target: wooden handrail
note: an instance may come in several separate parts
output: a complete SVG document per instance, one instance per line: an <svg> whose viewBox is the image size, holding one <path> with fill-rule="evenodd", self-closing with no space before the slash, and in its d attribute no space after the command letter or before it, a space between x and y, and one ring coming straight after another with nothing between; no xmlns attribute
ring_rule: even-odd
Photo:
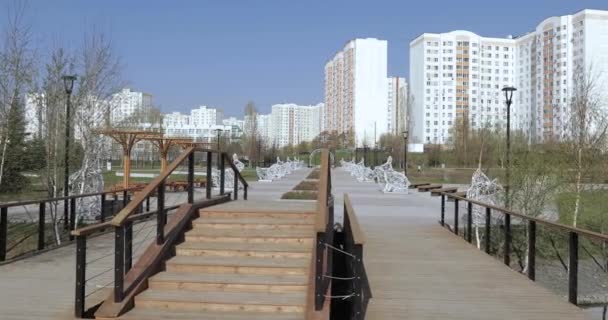
<svg viewBox="0 0 608 320"><path fill-rule="evenodd" d="M319 176L319 184L317 204L317 215L316 219L315 226L317 232L324 232L326 228L328 212L328 206L327 208L328 198L328 191L329 185L328 176L330 168L329 167L329 153L327 149L323 149L321 152L321 162Z"/></svg>
<svg viewBox="0 0 608 320"><path fill-rule="evenodd" d="M595 232L570 226L555 222L515 212L503 207L498 206L481 202L476 200L470 199L449 193L441 193L449 198L456 199L460 201L464 201L487 208L494 210L499 211L506 214L526 220L530 221L534 221L541 224L554 228L563 230L568 232L572 232L602 241L608 241L608 235Z"/></svg>
<svg viewBox="0 0 608 320"><path fill-rule="evenodd" d="M167 168L167 169L149 183L144 188L141 192L137 193L137 195L111 220L111 225L116 226L122 226L130 215L143 203L148 196L154 193L157 189L172 173L183 161L187 159L190 154L197 149L194 147L189 147L176 158ZM207 177L208 180L211 177ZM211 150L204 150L207 151Z"/></svg>
<svg viewBox="0 0 608 320"><path fill-rule="evenodd" d="M49 198L32 200L21 201L17 202L17 201L10 202L0 203L0 208L8 208L12 207L43 203L58 201L67 200L87 197L98 196L106 194L117 194L126 191L132 191L141 190L141 187L133 187L129 188L122 188L118 189L92 193L82 194L78 194L53 198Z"/></svg>
<svg viewBox="0 0 608 320"><path fill-rule="evenodd" d="M231 159L230 159L226 153L223 153L223 157L225 161L226 161L236 174L238 177L239 181L246 187L248 187L248 183L246 181L242 176Z"/></svg>
<svg viewBox="0 0 608 320"><path fill-rule="evenodd" d="M352 205L351 199L350 199L349 195L345 193L344 196L344 208L345 210L344 215L348 215L348 218L350 222L350 226L353 240L355 245L364 245L366 241L366 238L361 228L356 214Z"/></svg>

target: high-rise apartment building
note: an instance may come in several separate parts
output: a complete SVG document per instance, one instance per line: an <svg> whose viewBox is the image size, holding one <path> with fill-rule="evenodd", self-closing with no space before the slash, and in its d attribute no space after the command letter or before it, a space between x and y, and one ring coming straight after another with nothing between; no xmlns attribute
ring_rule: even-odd
<svg viewBox="0 0 608 320"><path fill-rule="evenodd" d="M518 38L486 38L467 31L456 31L439 34L423 34L410 42L410 94L414 98L410 131L412 142L444 144L451 141L451 130L458 119L466 119L467 126L472 129L485 127L505 128L507 112L501 89L505 86L516 86L511 113L511 128L527 134L531 142L559 139L568 134L569 104L575 84L581 73L593 73L601 78L596 83L605 86L598 91L608 91L608 75L601 70L608 70L608 15L608 11L584 10L572 15L547 18L532 32Z"/></svg>
<svg viewBox="0 0 608 320"><path fill-rule="evenodd" d="M323 103L315 105L304 106L293 104L277 104L272 106L270 132L270 141L277 147L281 147L289 145L295 145L305 141L312 141L321 131L321 115L323 108Z"/></svg>
<svg viewBox="0 0 608 320"><path fill-rule="evenodd" d="M366 145L373 146L381 134L386 132L388 126L387 103L387 41L371 38L350 40L325 66L325 105L323 129L326 131L353 134L357 145Z"/></svg>
<svg viewBox="0 0 608 320"><path fill-rule="evenodd" d="M133 91L129 88L125 88L121 91L113 95L110 101L111 110L110 115L110 122L115 125L120 123L132 116L138 111L144 114L148 112L152 106L152 95L147 93Z"/></svg>
<svg viewBox="0 0 608 320"><path fill-rule="evenodd" d="M388 133L396 135L401 135L406 128L407 114L407 99L408 95L407 90L407 83L404 77L389 77L387 85L388 86L387 105L387 120L388 128L387 126Z"/></svg>
<svg viewBox="0 0 608 320"><path fill-rule="evenodd" d="M165 114L163 118L163 128L167 136L182 137L188 137L203 142L211 142L216 140L217 134L216 130L221 128L223 137L234 139L239 138L242 134L242 128L238 126L229 123L224 125L223 120L223 113L221 109L209 108L204 105L198 108L191 110L190 115L186 115L179 112L174 112L169 114Z"/></svg>

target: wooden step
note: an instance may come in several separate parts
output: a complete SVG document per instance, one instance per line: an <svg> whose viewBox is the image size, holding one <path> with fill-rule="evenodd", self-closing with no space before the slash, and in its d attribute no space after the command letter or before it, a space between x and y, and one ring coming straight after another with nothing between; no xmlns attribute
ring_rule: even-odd
<svg viewBox="0 0 608 320"><path fill-rule="evenodd" d="M195 292L184 290L171 290L149 289L135 297L135 308L147 308L173 310L177 310L181 311L186 310L236 312L266 312L289 313L304 313L306 305L306 292L287 292L279 293L255 292L200 291Z"/></svg>
<svg viewBox="0 0 608 320"><path fill-rule="evenodd" d="M456 187L447 187L443 188L433 189L431 191L431 196L435 197L437 196L441 196L442 193L453 193L457 192L458 188Z"/></svg>
<svg viewBox="0 0 608 320"><path fill-rule="evenodd" d="M418 189L419 192L427 192L433 189L437 189L442 188L442 185L440 184L431 184L427 185L419 186Z"/></svg>
<svg viewBox="0 0 608 320"><path fill-rule="evenodd" d="M193 221L193 225L198 225L210 228L223 229L256 229L291 230L295 229L304 230L311 230L314 226L314 220L306 219L290 219L268 218L246 218L242 219L230 218L198 218Z"/></svg>
<svg viewBox="0 0 608 320"><path fill-rule="evenodd" d="M204 210L199 211L201 218L219 218L226 219L224 218L235 219L265 218L274 219L284 219L305 220L314 221L316 216L316 212L246 212L224 211L213 211L206 209L202 209Z"/></svg>
<svg viewBox="0 0 608 320"><path fill-rule="evenodd" d="M215 290L220 291L261 292L305 292L308 285L308 278L303 275L271 275L241 274L237 275L231 274L215 274L185 273L162 272L149 279L149 288L154 289L159 289L201 291Z"/></svg>
<svg viewBox="0 0 608 320"><path fill-rule="evenodd" d="M313 237L314 233L312 228L304 230L284 230L262 229L218 229L198 224L199 225L193 225L193 228L186 234L198 234L208 236L240 237L251 237L274 238Z"/></svg>
<svg viewBox="0 0 608 320"><path fill-rule="evenodd" d="M158 319L167 320L305 320L305 313L282 313L278 314L274 313L250 312L216 312L210 311L202 312L199 310L190 311L184 310L148 309L141 309L135 308L119 318L120 319L131 320L154 320Z"/></svg>
<svg viewBox="0 0 608 320"><path fill-rule="evenodd" d="M189 241L176 246L176 254L186 256L214 256L237 257L247 257L276 258L280 257L287 258L304 258L311 257L312 249L312 243L308 244L298 243L294 244L284 243L266 243L258 244L254 243L208 242L203 242Z"/></svg>
<svg viewBox="0 0 608 320"><path fill-rule="evenodd" d="M166 271L171 272L191 272L214 273L247 274L288 275L307 275L310 262L310 258L268 258L246 257L222 257L200 256L175 256L166 262Z"/></svg>

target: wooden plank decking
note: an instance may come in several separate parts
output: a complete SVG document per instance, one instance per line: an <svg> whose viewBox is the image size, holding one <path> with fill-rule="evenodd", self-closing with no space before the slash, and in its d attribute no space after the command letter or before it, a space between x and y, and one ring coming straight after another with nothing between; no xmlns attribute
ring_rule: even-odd
<svg viewBox="0 0 608 320"><path fill-rule="evenodd" d="M389 195L381 193L378 185L371 183L358 183L343 170L334 170L332 181L334 189L336 221L341 221L343 203L342 194L348 192L367 240L364 249L364 260L374 297L370 302L366 319L375 320L410 319L585 319L586 313L507 267L437 225L439 201L428 193L419 193L413 190L407 195ZM74 246L68 246L28 259L0 267L0 319L72 319L74 287ZM250 211L258 199L278 199L282 193L305 177L307 172L303 171L276 183L253 184L249 194L250 200L225 205L224 209ZM297 201L288 202L278 201L264 209L300 211L304 208L314 208L313 202ZM112 250L112 235L103 238L89 244L97 247L99 253ZM111 266L111 257L102 267ZM98 279L100 284L108 279Z"/></svg>

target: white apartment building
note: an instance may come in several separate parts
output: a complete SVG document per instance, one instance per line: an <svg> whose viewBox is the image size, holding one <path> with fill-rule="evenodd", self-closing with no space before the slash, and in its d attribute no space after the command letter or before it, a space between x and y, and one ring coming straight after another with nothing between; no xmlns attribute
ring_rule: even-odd
<svg viewBox="0 0 608 320"><path fill-rule="evenodd" d="M568 121L570 114L568 106L573 90L574 81L582 71L591 70L602 78L596 82L603 86L599 91L607 92L608 86L608 76L604 70L608 70L608 17L608 11L584 10L572 15L549 18L540 23L534 31L517 38L488 38L466 31L456 31L439 34L423 34L410 42L410 92L414 100L410 130L412 142L441 144L450 142L450 131L458 117L466 116L471 129L486 127L505 128L507 113L502 87L513 86L517 88L511 109L511 130L520 130L529 136L531 142L563 138L568 132Z"/></svg>
<svg viewBox="0 0 608 320"><path fill-rule="evenodd" d="M407 118L407 99L408 95L407 90L407 83L404 77L389 77L387 85L388 89L387 102L387 125L388 123L387 132L396 135L401 135L406 128Z"/></svg>
<svg viewBox="0 0 608 320"><path fill-rule="evenodd" d="M240 138L242 134L242 128L231 124L223 124L223 112L218 109L210 108L202 106L198 108L191 110L190 115L186 115L179 112L174 112L169 114L165 114L163 118L163 126L165 135L175 137L187 137L202 142L211 142L216 141L218 129L222 130L221 135L231 140Z"/></svg>
<svg viewBox="0 0 608 320"><path fill-rule="evenodd" d="M325 66L325 93L324 130L353 134L357 145L374 145L381 134L386 132L388 127L387 103L387 41L372 38L350 40Z"/></svg>
<svg viewBox="0 0 608 320"><path fill-rule="evenodd" d="M235 117L230 117L222 120L222 124L225 125L236 126L242 130L244 129L244 120L238 119Z"/></svg>
<svg viewBox="0 0 608 320"><path fill-rule="evenodd" d="M272 144L271 137L271 114L264 115L259 113L256 117L257 133L265 144L267 145L271 145Z"/></svg>
<svg viewBox="0 0 608 320"><path fill-rule="evenodd" d="M134 114L138 111L145 113L152 107L152 95L147 93L133 91L128 88L124 88L121 92L114 94L110 101L111 110L110 115L110 120L112 124L119 124Z"/></svg>
<svg viewBox="0 0 608 320"><path fill-rule="evenodd" d="M294 104L279 104L273 105L270 117L270 141L277 147L283 147L289 145L297 145L302 142L312 141L321 131L321 115L323 108L323 104L303 106Z"/></svg>

